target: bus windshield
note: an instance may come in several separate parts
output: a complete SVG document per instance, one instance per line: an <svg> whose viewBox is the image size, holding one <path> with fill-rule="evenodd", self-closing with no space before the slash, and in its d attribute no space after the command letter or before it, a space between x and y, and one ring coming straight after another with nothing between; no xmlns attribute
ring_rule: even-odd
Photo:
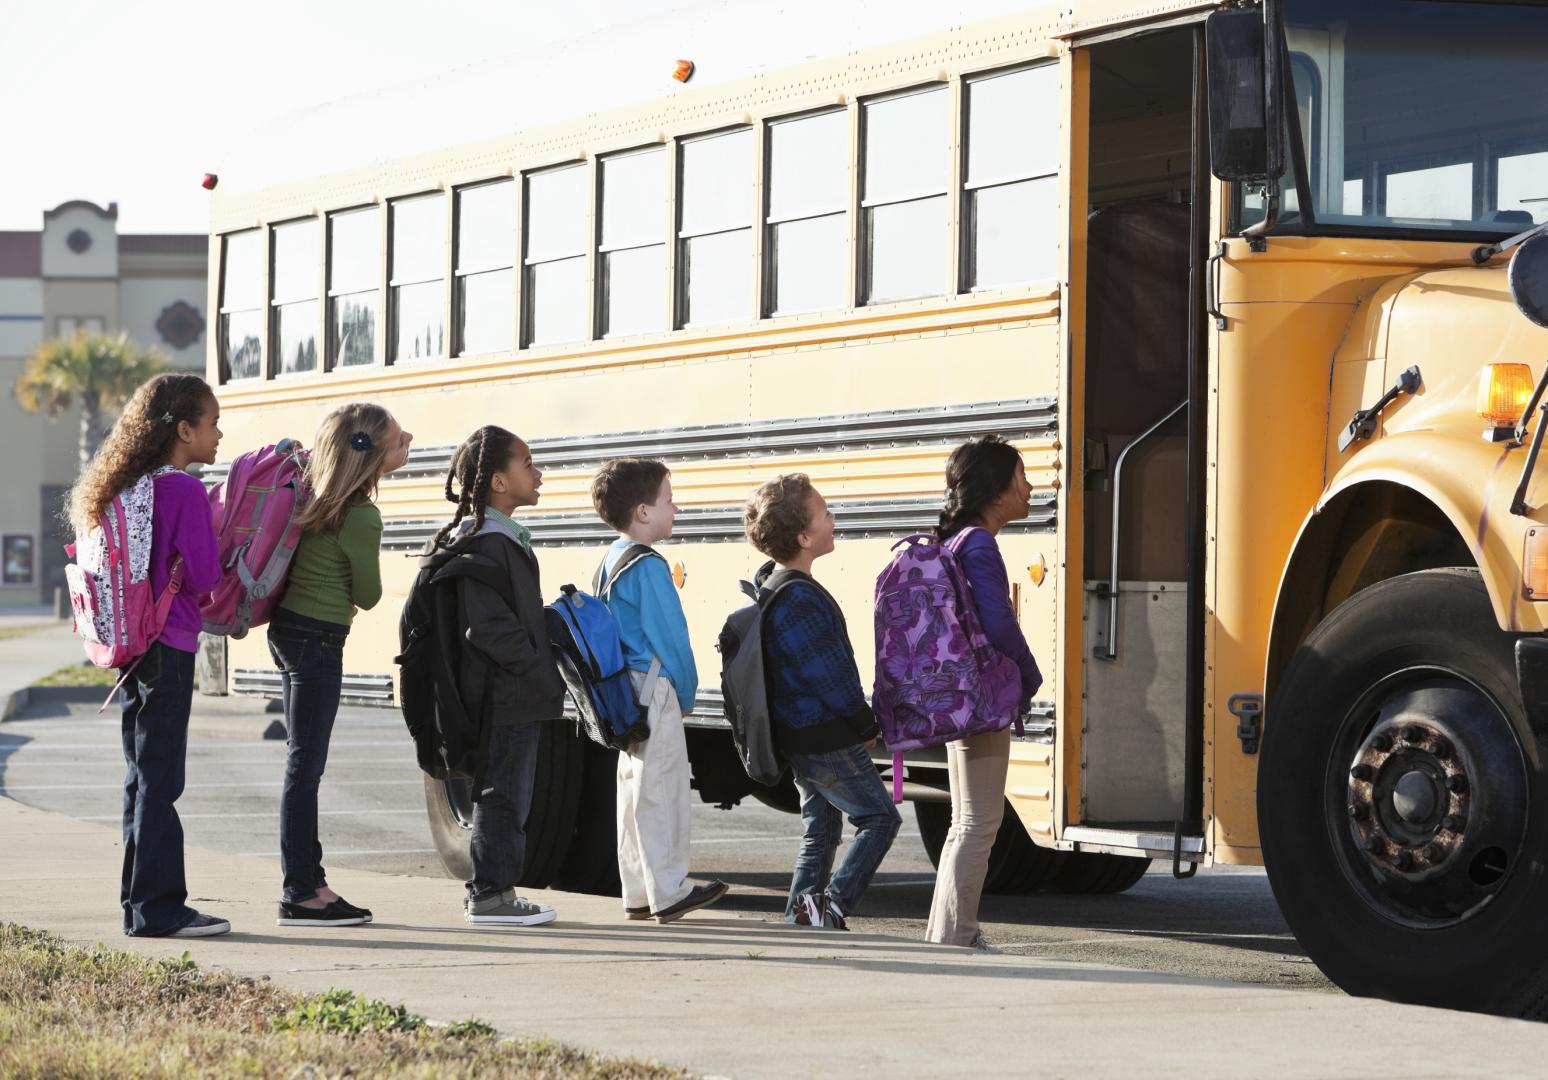
<svg viewBox="0 0 1548 1080"><path fill-rule="evenodd" d="M1548 217L1548 6L1515 2L1415 0L1285 0L1285 20L1300 148L1289 147L1282 225L1309 232L1512 234Z"/></svg>

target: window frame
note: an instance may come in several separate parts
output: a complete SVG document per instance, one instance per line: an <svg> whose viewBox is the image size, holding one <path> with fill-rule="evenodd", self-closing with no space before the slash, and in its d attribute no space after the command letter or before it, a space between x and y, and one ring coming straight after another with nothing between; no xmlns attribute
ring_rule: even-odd
<svg viewBox="0 0 1548 1080"><path fill-rule="evenodd" d="M219 234L220 241L216 340L217 369L220 385L268 381L268 358L270 351L267 328L268 262L268 231L260 222L252 226ZM258 243L257 268L259 279L257 286L257 305L253 307L234 308L227 303L230 257L230 241L235 236L253 235ZM256 375L233 378L230 369L230 357L225 355L226 337L224 322L230 315L256 313L260 321L258 369Z"/></svg>
<svg viewBox="0 0 1548 1080"><path fill-rule="evenodd" d="M451 316L450 338L452 358L496 355L521 349L522 312L520 299L522 276L516 272L520 266L523 243L523 195L524 181L512 174L457 184L451 188L450 256ZM510 244L507 254L510 261L502 265L483 265L466 270L461 267L461 229L463 212L461 198L467 190L500 186L510 184L513 204ZM474 353L467 352L464 339L464 317L466 309L466 295L462 283L466 278L503 271L511 271L513 318L511 342L506 348Z"/></svg>
<svg viewBox="0 0 1548 1080"><path fill-rule="evenodd" d="M673 236L676 217L676 153L669 140L632 146L597 155L593 175L592 199L594 224L590 249L593 256L591 340L596 341L670 333L674 328L675 301L674 297ZM668 204L664 209L659 241L647 244L604 245L606 200L605 183L606 165L609 161L660 153L663 168L668 171L662 185ZM662 250L666 307L661 313L661 324L651 329L610 332L607 326L609 287L606 256L622 252L643 251L656 247Z"/></svg>
<svg viewBox="0 0 1548 1080"><path fill-rule="evenodd" d="M0 535L0 588L9 589L34 589L38 587L39 565L39 538L37 533L25 531L7 531ZM10 549L15 541L25 541L28 549L28 571L26 580L10 580L9 568L6 564Z"/></svg>
<svg viewBox="0 0 1548 1080"><path fill-rule="evenodd" d="M266 380L301 377L320 374L326 370L326 302L323 295L326 291L328 260L325 218L314 213L267 223L267 280L265 288L265 349L263 365ZM318 230L316 240L317 262L313 274L314 288L311 296L279 300L275 294L279 248L276 238L278 230L303 223L312 223ZM309 370L286 372L279 369L281 358L279 351L279 318L282 308L305 303L316 303L322 311L313 326L314 340L318 346L316 364Z"/></svg>
<svg viewBox="0 0 1548 1080"><path fill-rule="evenodd" d="M856 304L855 258L852 251L856 236L855 217L859 186L855 181L862 164L858 159L858 141L855 137L854 109L848 104L836 104L763 118L759 122L762 150L758 164L761 193L758 209L759 246L758 271L761 278L758 319L781 318L852 309ZM776 218L772 211L772 192L774 141L770 133L776 125L810 120L827 115L843 117L846 129L845 173L850 182L841 209ZM840 217L845 225L843 294L835 305L776 311L778 272L776 257L775 231L780 225Z"/></svg>
<svg viewBox="0 0 1548 1080"><path fill-rule="evenodd" d="M526 349L584 343L596 340L596 288L593 283L595 251L600 224L598 211L599 187L598 178L600 171L590 158L579 158L522 170L519 174L518 240L517 251L518 328L517 349ZM581 229L581 248L577 253L547 258L530 258L528 248L532 232L528 225L532 209L531 180L535 177L577 169L580 173L581 201L588 219ZM572 340L539 342L533 338L534 312L530 278L533 268L577 260L581 260L583 281L581 301L584 309L580 336Z"/></svg>
<svg viewBox="0 0 1548 1080"><path fill-rule="evenodd" d="M758 253L756 246L759 219L760 189L766 182L760 171L759 129L757 123L739 123L675 137L672 203L672 317L671 331L759 321L763 316L758 298ZM683 225L686 201L684 157L689 145L743 133L749 138L749 187L746 195L748 216L744 225L690 233ZM709 321L689 321L688 241L695 239L725 235L746 231L749 249L747 290L748 306L744 315L729 320Z"/></svg>
<svg viewBox="0 0 1548 1080"><path fill-rule="evenodd" d="M953 173L951 160L952 86L948 79L935 79L906 87L865 96L860 99L858 136L851 148L851 156L858 181L855 185L855 232L857 249L854 303L859 308L895 303L905 303L937 296L952 296L956 291L950 270L953 239L950 234L953 191ZM870 135L870 106L928 93L946 94L946 113L944 186L940 189L911 189L901 197L866 199L867 168L866 161ZM948 261L942 272L942 287L940 291L877 300L871 297L872 282L868 220L867 211L884 206L899 206L943 196L948 232L944 253Z"/></svg>
<svg viewBox="0 0 1548 1080"><path fill-rule="evenodd" d="M384 251L387 314L384 347L385 366L389 367L404 363L413 364L432 363L449 359L451 327L444 322L448 317L448 293L451 267L450 202L446 188L438 187L394 196L387 200L387 241ZM395 263L397 251L396 230L398 207L405 202L438 198L442 200L439 207L444 229L439 263L440 275L436 277L398 279L395 275ZM440 299L443 347L440 352L426 356L405 358L397 356L398 322L400 314L397 289L426 284L441 282Z"/></svg>
<svg viewBox="0 0 1548 1080"><path fill-rule="evenodd" d="M385 254L387 239L385 235L387 212L380 202L371 202L330 209L323 212L324 273L323 278L324 305L323 324L325 339L325 372L357 370L383 366L385 353L385 289L386 263ZM375 274L370 288L345 290L334 288L332 282L335 254L333 222L339 216L376 211L377 250ZM377 303L377 321L372 348L372 358L369 364L339 365L333 340L334 303L341 298L361 295L367 292L375 293Z"/></svg>

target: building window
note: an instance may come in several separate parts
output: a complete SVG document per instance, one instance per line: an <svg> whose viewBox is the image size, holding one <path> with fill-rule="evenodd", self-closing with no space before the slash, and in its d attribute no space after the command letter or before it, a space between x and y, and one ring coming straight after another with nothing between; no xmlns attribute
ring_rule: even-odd
<svg viewBox="0 0 1548 1080"><path fill-rule="evenodd" d="M370 365L375 362L378 319L380 310L381 238L379 208L375 206L329 214L328 301L329 365L334 368Z"/></svg>
<svg viewBox="0 0 1548 1080"><path fill-rule="evenodd" d="M533 346L589 339L587 282L589 174L584 165L578 164L527 174L524 227L523 281L525 343Z"/></svg>
<svg viewBox="0 0 1548 1080"><path fill-rule="evenodd" d="M4 573L2 583L6 586L32 586L35 582L35 538L28 534L4 534L0 539L0 573Z"/></svg>
<svg viewBox="0 0 1548 1080"><path fill-rule="evenodd" d="M601 220L599 254L600 282L599 286L600 334L605 337L654 332L667 328L667 156L663 146L601 158Z"/></svg>
<svg viewBox="0 0 1548 1080"><path fill-rule="evenodd" d="M445 197L439 193L397 200L391 203L391 246L390 299L393 327L390 360L394 362L446 356L444 293L446 241Z"/></svg>
<svg viewBox="0 0 1548 1080"><path fill-rule="evenodd" d="M814 115L769 122L767 130L769 166L765 244L766 313L776 315L846 306L849 302L847 249L850 178L849 121L847 111L840 109Z"/></svg>
<svg viewBox="0 0 1548 1080"><path fill-rule="evenodd" d="M967 137L963 200L963 289L970 290L1023 283L1057 276L1056 256L1058 244L1059 83L1056 63L971 79L966 83Z"/></svg>
<svg viewBox="0 0 1548 1080"><path fill-rule="evenodd" d="M277 374L313 372L318 369L318 332L320 309L318 297L321 268L321 231L318 219L310 218L273 226L271 235L273 268L271 280L272 328L271 342L274 349L274 365Z"/></svg>
<svg viewBox="0 0 1548 1080"><path fill-rule="evenodd" d="M56 336L62 338L70 337L79 331L89 334L102 334L105 329L105 323L103 317L93 316L59 316L56 321Z"/></svg>
<svg viewBox="0 0 1548 1080"><path fill-rule="evenodd" d="M744 128L684 141L680 144L677 275L680 325L703 325L748 319L756 314L753 299L752 227L754 222L754 142L752 129Z"/></svg>
<svg viewBox="0 0 1548 1080"><path fill-rule="evenodd" d="M514 272L516 206L515 183L511 179L461 188L455 192L457 225L454 279L458 355L468 355L507 351L514 343L516 286Z"/></svg>
<svg viewBox="0 0 1548 1080"><path fill-rule="evenodd" d="M874 303L940 294L946 292L949 241L947 196L950 166L949 94L947 86L936 86L865 103L863 111L863 171L861 252L862 303Z"/></svg>
<svg viewBox="0 0 1548 1080"><path fill-rule="evenodd" d="M263 279L264 275L262 235L258 229L227 234L223 237L219 321L219 361L222 382L258 378L263 375L262 348L264 318Z"/></svg>

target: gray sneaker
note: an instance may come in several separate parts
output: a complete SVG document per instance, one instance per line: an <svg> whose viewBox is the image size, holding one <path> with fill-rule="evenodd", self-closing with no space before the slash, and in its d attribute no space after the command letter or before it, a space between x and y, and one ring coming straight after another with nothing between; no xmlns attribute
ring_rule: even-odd
<svg viewBox="0 0 1548 1080"><path fill-rule="evenodd" d="M472 924L486 924L532 926L548 923L556 918L556 910L545 905L536 904L515 894L514 890L506 890L501 893L475 900L469 899L465 906L465 920Z"/></svg>

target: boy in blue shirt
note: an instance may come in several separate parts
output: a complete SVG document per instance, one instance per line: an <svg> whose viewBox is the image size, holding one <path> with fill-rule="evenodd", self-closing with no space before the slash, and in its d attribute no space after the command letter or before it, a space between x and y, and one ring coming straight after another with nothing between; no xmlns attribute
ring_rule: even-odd
<svg viewBox="0 0 1548 1080"><path fill-rule="evenodd" d="M697 689L697 674L682 606L665 559L649 547L672 536L675 514L669 470L659 461L618 458L606 463L591 482L591 497L598 514L621 535L606 554L596 587L615 618L638 701L648 709L649 737L620 753L617 782L618 861L627 918L668 923L720 899L729 889L722 881L695 884L689 880L690 772L682 717L692 711Z"/></svg>

